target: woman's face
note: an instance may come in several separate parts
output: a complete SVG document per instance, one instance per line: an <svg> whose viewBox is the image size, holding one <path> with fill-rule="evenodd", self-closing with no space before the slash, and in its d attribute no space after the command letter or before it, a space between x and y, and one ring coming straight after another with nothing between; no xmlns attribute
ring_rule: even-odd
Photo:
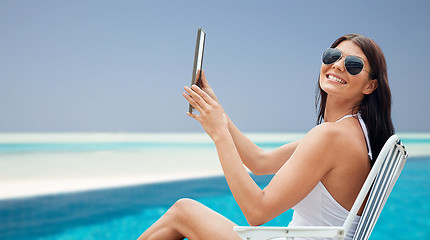
<svg viewBox="0 0 430 240"><path fill-rule="evenodd" d="M330 96L335 96L343 98L346 100L349 99L358 101L362 100L365 94L370 94L377 86L376 80L370 80L369 74L363 69L358 75L350 75L345 68L344 62L346 56L353 55L360 57L364 62L364 67L367 71L371 72L370 66L366 57L360 48L356 44L349 40L345 40L339 44L336 48L342 52L342 58L333 64L326 65L322 63L319 80L321 88Z"/></svg>

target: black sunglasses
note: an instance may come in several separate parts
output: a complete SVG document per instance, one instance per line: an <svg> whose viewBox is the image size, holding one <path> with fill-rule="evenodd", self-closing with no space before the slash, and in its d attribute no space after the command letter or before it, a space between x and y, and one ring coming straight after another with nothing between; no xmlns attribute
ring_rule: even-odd
<svg viewBox="0 0 430 240"><path fill-rule="evenodd" d="M360 73L363 70L367 72L370 76L370 73L365 69L363 60L357 56L351 55L347 56L346 56L344 61L345 67L348 73L352 75L356 75ZM333 48L327 48L322 55L322 62L327 65L333 64L338 61L342 58L342 53L339 49Z"/></svg>

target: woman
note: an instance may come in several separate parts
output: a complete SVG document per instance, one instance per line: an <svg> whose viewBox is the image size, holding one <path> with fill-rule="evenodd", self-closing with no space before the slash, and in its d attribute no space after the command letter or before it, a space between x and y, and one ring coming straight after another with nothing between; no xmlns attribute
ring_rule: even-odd
<svg viewBox="0 0 430 240"><path fill-rule="evenodd" d="M349 34L338 39L324 52L318 81L319 91L316 100L319 106L318 115L318 125L311 130L301 139L269 152L264 152L239 131L223 110L203 73L202 78L202 89L196 86L186 87L183 96L199 111L200 115L187 113L191 117L199 121L207 133L214 141L225 176L232 193L250 225L260 225L265 223L291 208L295 209L291 225L342 225L358 194L370 170L374 160L372 156L378 155L384 143L394 132L391 120L391 96L388 84L385 59L378 45L372 40L361 35ZM181 199L176 202L158 221L143 233L139 239L231 239L240 239L233 229L234 223L199 203L189 199ZM268 186L261 190L248 174L243 165L247 166L255 175L275 174ZM360 217L356 216L354 223L347 237L351 238Z"/></svg>

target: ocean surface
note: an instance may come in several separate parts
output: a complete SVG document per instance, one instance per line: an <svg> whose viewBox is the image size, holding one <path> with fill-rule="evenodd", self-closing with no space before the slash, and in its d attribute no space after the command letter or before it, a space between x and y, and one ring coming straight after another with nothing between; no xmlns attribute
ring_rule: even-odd
<svg viewBox="0 0 430 240"><path fill-rule="evenodd" d="M240 225L246 225L246 220L234 200L222 175L213 143L205 134L175 133L150 134L108 133L72 133L22 134L0 134L0 239L37 239L41 240L68 239L135 239L154 222L179 198L189 197L199 201ZM409 153L409 158L372 234L371 239L429 239L430 232L430 134L422 133L398 133ZM302 137L303 133L250 133L246 135L266 151ZM291 219L292 211L290 210L265 225L286 226ZM270 181L271 176L253 176L259 186L264 187Z"/></svg>

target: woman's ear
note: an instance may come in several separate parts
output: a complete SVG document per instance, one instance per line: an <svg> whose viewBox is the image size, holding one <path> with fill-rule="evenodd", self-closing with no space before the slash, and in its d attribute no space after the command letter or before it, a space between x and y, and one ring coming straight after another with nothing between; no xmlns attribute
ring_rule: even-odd
<svg viewBox="0 0 430 240"><path fill-rule="evenodd" d="M363 89L363 94L367 95L372 93L378 86L378 84L377 79L372 79L374 80L369 80L365 85Z"/></svg>

